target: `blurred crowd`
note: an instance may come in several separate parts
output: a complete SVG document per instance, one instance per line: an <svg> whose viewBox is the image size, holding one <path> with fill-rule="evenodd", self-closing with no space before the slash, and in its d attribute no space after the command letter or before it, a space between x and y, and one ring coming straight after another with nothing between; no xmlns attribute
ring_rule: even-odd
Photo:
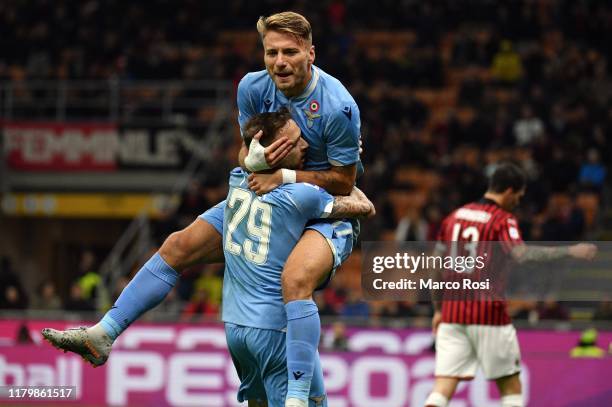
<svg viewBox="0 0 612 407"><path fill-rule="evenodd" d="M612 162L612 86L611 67L612 7L604 0L528 0L504 2L485 0L426 2L413 0L291 2L234 0L219 2L153 0L148 2L40 0L25 2L11 0L0 3L0 80L23 81L42 79L94 79L111 80L170 79L239 80L246 72L262 69L262 54L255 29L257 17L288 8L302 13L313 23L316 64L342 81L356 99L361 112L365 173L358 183L375 202L379 215L362 226L362 240L434 240L440 220L457 206L481 196L494 163L503 159L517 161L529 175L528 191L517 214L525 240L572 240L606 238L606 228L611 229L608 171ZM420 304L367 305L354 292L335 287L318 297L322 314L351 317L423 315ZM181 283L175 295L188 304L179 311L186 319L218 312L219 268L206 267L194 274L193 282ZM160 239L216 202L226 180L221 170L217 179L189 186L178 212L157 226ZM569 318L562 305L544 302L516 307L518 317ZM17 283L5 289L3 306L24 307L27 302ZM91 286L81 282L70 288L70 297L90 296ZM55 299L53 284L44 283L37 295ZM595 313L610 318L610 306L607 302ZM234 150L222 159L231 164L235 158ZM43 303L67 306L65 302L45 299ZM76 300L70 306L86 306Z"/></svg>

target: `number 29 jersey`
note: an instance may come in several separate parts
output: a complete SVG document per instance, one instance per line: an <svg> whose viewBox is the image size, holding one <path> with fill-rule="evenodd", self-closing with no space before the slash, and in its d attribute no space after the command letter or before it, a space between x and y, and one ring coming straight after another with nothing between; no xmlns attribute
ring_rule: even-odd
<svg viewBox="0 0 612 407"><path fill-rule="evenodd" d="M305 183L285 184L262 196L258 196L248 189L247 179L248 173L238 167L230 173L229 190L224 213L223 231L223 246L225 258L225 269L223 287L222 321L234 324L263 329L282 330L287 326L286 315L281 290L281 276L286 260L303 233L308 220L328 217L333 207L333 197L324 190L317 186Z"/></svg>
<svg viewBox="0 0 612 407"><path fill-rule="evenodd" d="M484 265L486 269L493 270L498 277L504 275L499 268L507 267L508 255L515 245L524 244L521 235L516 218L493 201L488 199L483 199L479 201L467 204L454 211L442 222L437 240L441 242L469 242L475 244L475 255L485 258ZM468 299L442 300L442 321L447 323L492 325L505 325L511 322L505 301L497 299L488 299L484 298L480 300ZM485 242L497 242L500 250L487 250L493 246ZM484 251L489 251L494 255L488 256L484 255Z"/></svg>

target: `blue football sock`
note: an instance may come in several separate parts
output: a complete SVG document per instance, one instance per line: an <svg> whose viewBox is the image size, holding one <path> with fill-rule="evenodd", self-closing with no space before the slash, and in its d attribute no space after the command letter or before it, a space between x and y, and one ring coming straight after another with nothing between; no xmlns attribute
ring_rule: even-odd
<svg viewBox="0 0 612 407"><path fill-rule="evenodd" d="M287 398L293 397L303 400L308 400L314 370L321 329L320 324L320 319L317 307L313 300L298 300L289 302L285 306L287 317L287 334L286 346L288 377L288 381Z"/></svg>
<svg viewBox="0 0 612 407"><path fill-rule="evenodd" d="M160 255L157 253L148 260L124 289L112 308L107 312L100 322L100 324L112 339L116 339L130 324L136 320L145 312L155 307L162 301L175 285L179 276L177 272L165 262Z"/></svg>

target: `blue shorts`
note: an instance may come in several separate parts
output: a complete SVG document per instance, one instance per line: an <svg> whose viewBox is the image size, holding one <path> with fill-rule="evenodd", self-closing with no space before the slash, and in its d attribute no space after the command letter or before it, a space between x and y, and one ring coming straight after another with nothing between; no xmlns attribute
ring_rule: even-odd
<svg viewBox="0 0 612 407"><path fill-rule="evenodd" d="M237 398L240 403L246 400L268 400L268 407L284 407L287 388L288 373L286 367L286 332L255 328L226 323L225 329L228 348L241 383L238 391ZM309 407L326 407L327 403L324 386L322 370L318 353L317 354L310 394Z"/></svg>
<svg viewBox="0 0 612 407"><path fill-rule="evenodd" d="M330 279L338 266L344 262L351 255L353 246L356 242L359 231L359 222L354 220L320 219L310 221L305 228L318 231L328 242L332 251L334 259L334 263ZM224 200L219 203L202 214L198 217L211 224L223 237L223 220L226 201Z"/></svg>

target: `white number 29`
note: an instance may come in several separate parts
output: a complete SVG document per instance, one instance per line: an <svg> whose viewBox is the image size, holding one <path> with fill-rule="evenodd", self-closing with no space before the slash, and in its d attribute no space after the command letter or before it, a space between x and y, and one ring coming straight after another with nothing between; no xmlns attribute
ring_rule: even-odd
<svg viewBox="0 0 612 407"><path fill-rule="evenodd" d="M225 249L231 253L239 256L244 249L244 255L247 260L258 265L265 263L267 259L269 248L272 208L269 204L262 202L257 199L253 200L251 193L245 190L236 188L232 188L227 204L234 212L226 227L226 238ZM254 251L255 243L250 239L245 239L242 245L233 241L233 234L244 219L248 212L247 231L250 236L257 239L257 247ZM259 225L257 222L257 216L260 214Z"/></svg>

